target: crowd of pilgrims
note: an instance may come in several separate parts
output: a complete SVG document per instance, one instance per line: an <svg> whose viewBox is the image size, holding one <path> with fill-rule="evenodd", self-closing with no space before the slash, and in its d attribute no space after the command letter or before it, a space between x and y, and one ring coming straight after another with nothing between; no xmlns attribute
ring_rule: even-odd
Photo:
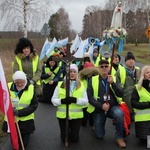
<svg viewBox="0 0 150 150"><path fill-rule="evenodd" d="M121 56L115 52L112 58L112 52L106 51L102 56L100 53L100 47L95 47L91 56L88 51L83 54L83 59L79 61L74 59L70 64L70 78L69 97L66 97L66 62L61 60L66 57L66 46L59 47L55 47L53 51L52 50L48 58L44 58L41 63L37 54L30 40L26 38L21 38L16 46L15 53L15 58L13 64L13 81L9 86L13 98L13 91L18 99L18 105L24 103L28 104L27 106L13 107L15 116L18 118L18 121L25 148L28 144L30 134L35 130L34 119L32 115L38 106L38 102L45 103L50 103L57 107L56 117L57 117L60 129L60 137L63 143L65 142L66 120L66 105L69 105L69 111L68 122L69 120L68 140L72 142L77 142L79 138L80 125L85 126L89 125L93 128L95 136L100 139L104 137L105 133L105 123L107 117L112 119L112 123L116 128L115 138L116 142L120 148L125 148L127 145L124 140L130 133L130 127L133 121L135 124L135 129L136 137L140 139L143 143L147 143L147 135L150 135L150 66L146 65L141 68L135 65L135 55L130 51L125 54L124 61L121 61ZM23 93L27 92L30 89L31 94L27 95L29 101L23 102L25 98L22 98ZM7 132L7 122L5 119L3 126L3 131ZM32 86L29 85L33 85L34 89L33 93L31 92ZM58 61L53 58L59 58L59 61ZM74 57L72 54L70 57Z"/></svg>

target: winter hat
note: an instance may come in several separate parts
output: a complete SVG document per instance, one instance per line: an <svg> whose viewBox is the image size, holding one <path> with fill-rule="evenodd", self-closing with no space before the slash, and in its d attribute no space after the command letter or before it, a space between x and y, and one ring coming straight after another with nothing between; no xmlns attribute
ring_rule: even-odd
<svg viewBox="0 0 150 150"><path fill-rule="evenodd" d="M84 70L85 68L94 67L94 64L90 62L85 62L84 66Z"/></svg>
<svg viewBox="0 0 150 150"><path fill-rule="evenodd" d="M108 58L112 56L111 55L107 50L104 54L104 58Z"/></svg>
<svg viewBox="0 0 150 150"><path fill-rule="evenodd" d="M30 51L33 52L34 50L34 49L33 45L29 39L22 37L24 38L20 38L18 44L17 42L16 48L14 52L17 56L18 53L23 53L23 49L29 46L30 47Z"/></svg>
<svg viewBox="0 0 150 150"><path fill-rule="evenodd" d="M107 51L105 51L104 55L109 55L111 54Z"/></svg>
<svg viewBox="0 0 150 150"><path fill-rule="evenodd" d="M109 64L108 60L100 60L99 63L99 65L105 64Z"/></svg>
<svg viewBox="0 0 150 150"><path fill-rule="evenodd" d="M64 58L65 56L64 51L63 53L62 51L58 54L63 55Z"/></svg>
<svg viewBox="0 0 150 150"><path fill-rule="evenodd" d="M16 81L14 80L21 79L27 81L27 79L26 74L22 71L16 71L13 76L13 80Z"/></svg>
<svg viewBox="0 0 150 150"><path fill-rule="evenodd" d="M89 53L84 53L83 58L83 62L88 62L86 61L91 62L91 59Z"/></svg>
<svg viewBox="0 0 150 150"><path fill-rule="evenodd" d="M91 61L89 57L84 57L83 60L85 62L90 62Z"/></svg>
<svg viewBox="0 0 150 150"><path fill-rule="evenodd" d="M52 54L47 60L48 61L46 62L53 61L54 56Z"/></svg>
<svg viewBox="0 0 150 150"><path fill-rule="evenodd" d="M98 51L96 47L93 51L93 53L98 53Z"/></svg>
<svg viewBox="0 0 150 150"><path fill-rule="evenodd" d="M78 66L77 68L76 64L71 64L70 67L70 71L71 69L76 71L77 74L78 72Z"/></svg>
<svg viewBox="0 0 150 150"><path fill-rule="evenodd" d="M136 60L135 59L135 58L132 52L127 52L126 56L125 57L125 62L130 59Z"/></svg>
<svg viewBox="0 0 150 150"><path fill-rule="evenodd" d="M119 63L121 60L121 56L118 54L114 54L114 57L119 59Z"/></svg>

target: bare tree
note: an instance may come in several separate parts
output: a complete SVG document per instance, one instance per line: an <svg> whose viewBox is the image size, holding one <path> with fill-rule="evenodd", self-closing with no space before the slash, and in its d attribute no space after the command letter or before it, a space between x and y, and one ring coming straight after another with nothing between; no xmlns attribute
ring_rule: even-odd
<svg viewBox="0 0 150 150"><path fill-rule="evenodd" d="M106 10L104 10L99 7L91 6L92 7L87 7L85 12L86 12L83 19L83 26L82 37L83 39L88 37L90 36L98 38L102 39L100 38L102 38L103 30L105 30L105 29L110 27L111 15L112 11Z"/></svg>
<svg viewBox="0 0 150 150"><path fill-rule="evenodd" d="M1 20L2 18L5 23L5 30L11 29L13 30L17 30L19 24L20 27L22 23L24 33L24 37L27 37L27 30L31 29L34 30L34 28L48 17L50 16L50 9L52 2L52 0L1 0L0 3L0 14Z"/></svg>
<svg viewBox="0 0 150 150"><path fill-rule="evenodd" d="M150 17L149 19L149 8L150 0L147 0L147 3L145 3L145 0L122 0L123 14L123 25L122 27L126 29L128 34L127 38L127 42L136 43L137 45L137 42L146 42L147 40L144 34L147 28ZM101 39L102 39L102 35L104 30L110 28L110 26L112 18L112 13L117 4L120 1L116 0L115 1L109 0L104 9L99 8L101 7L96 7L99 9L94 9L94 7L93 6L86 8L85 14L83 20L83 26L82 35L82 39L86 38L90 36L97 37Z"/></svg>

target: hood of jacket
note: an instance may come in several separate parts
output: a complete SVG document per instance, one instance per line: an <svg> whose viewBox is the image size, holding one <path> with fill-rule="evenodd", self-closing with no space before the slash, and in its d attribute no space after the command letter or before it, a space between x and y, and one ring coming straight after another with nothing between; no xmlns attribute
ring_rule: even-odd
<svg viewBox="0 0 150 150"><path fill-rule="evenodd" d="M100 71L98 67L87 67L89 68L85 68L79 72L79 78L82 80L88 77L89 78L93 77L91 76L99 75L100 73Z"/></svg>

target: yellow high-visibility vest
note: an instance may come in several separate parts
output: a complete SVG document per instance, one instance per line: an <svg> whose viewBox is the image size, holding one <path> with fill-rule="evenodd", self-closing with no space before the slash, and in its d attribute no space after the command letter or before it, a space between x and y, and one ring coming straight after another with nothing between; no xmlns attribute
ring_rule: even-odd
<svg viewBox="0 0 150 150"><path fill-rule="evenodd" d="M46 79L43 79L43 82L46 84L50 81L54 79L55 75L58 73L59 69L59 67L57 67L53 72L51 75L52 76L48 76L50 77ZM46 67L45 68L44 67L45 71L46 74L50 72L50 68Z"/></svg>
<svg viewBox="0 0 150 150"><path fill-rule="evenodd" d="M83 106L78 105L74 103L71 103L69 106L69 119L74 119L83 118ZM56 114L57 118L66 118L66 106L67 105L63 104L57 107L57 110ZM79 89L74 89L71 96L78 98L81 98L83 95L83 93L85 89L82 83L81 86ZM59 91L58 95L60 99L62 99L66 97L66 89L62 88L61 87L62 81L61 80L58 84Z"/></svg>
<svg viewBox="0 0 150 150"><path fill-rule="evenodd" d="M14 99L16 99L16 95L15 92L10 90L10 94L12 102L13 107L16 107L17 110L20 110L24 108L29 106L31 102L32 97L33 99L34 91L34 86L30 84L28 88L28 90L25 90L17 103L13 102ZM16 116L16 120L18 121L21 120L19 121L24 121L32 119L34 119L34 113L29 114L31 115L20 117ZM12 82L9 82L8 84L9 90L12 84ZM5 122L7 120L5 116L5 120L4 118Z"/></svg>
<svg viewBox="0 0 150 150"><path fill-rule="evenodd" d="M134 109L135 113L135 122L148 121L150 121L150 108L146 108L148 109ZM139 90L138 91L137 86L136 84L136 88L140 98L139 101L140 102L150 102L150 93L143 87Z"/></svg>
<svg viewBox="0 0 150 150"><path fill-rule="evenodd" d="M37 54L34 60L33 58L32 64L33 68L33 76L34 76L37 69L37 65L39 60L39 58ZM22 71L23 71L21 59L17 56L15 58L19 66L19 70ZM36 83L37 85L41 85L41 83L39 79Z"/></svg>

